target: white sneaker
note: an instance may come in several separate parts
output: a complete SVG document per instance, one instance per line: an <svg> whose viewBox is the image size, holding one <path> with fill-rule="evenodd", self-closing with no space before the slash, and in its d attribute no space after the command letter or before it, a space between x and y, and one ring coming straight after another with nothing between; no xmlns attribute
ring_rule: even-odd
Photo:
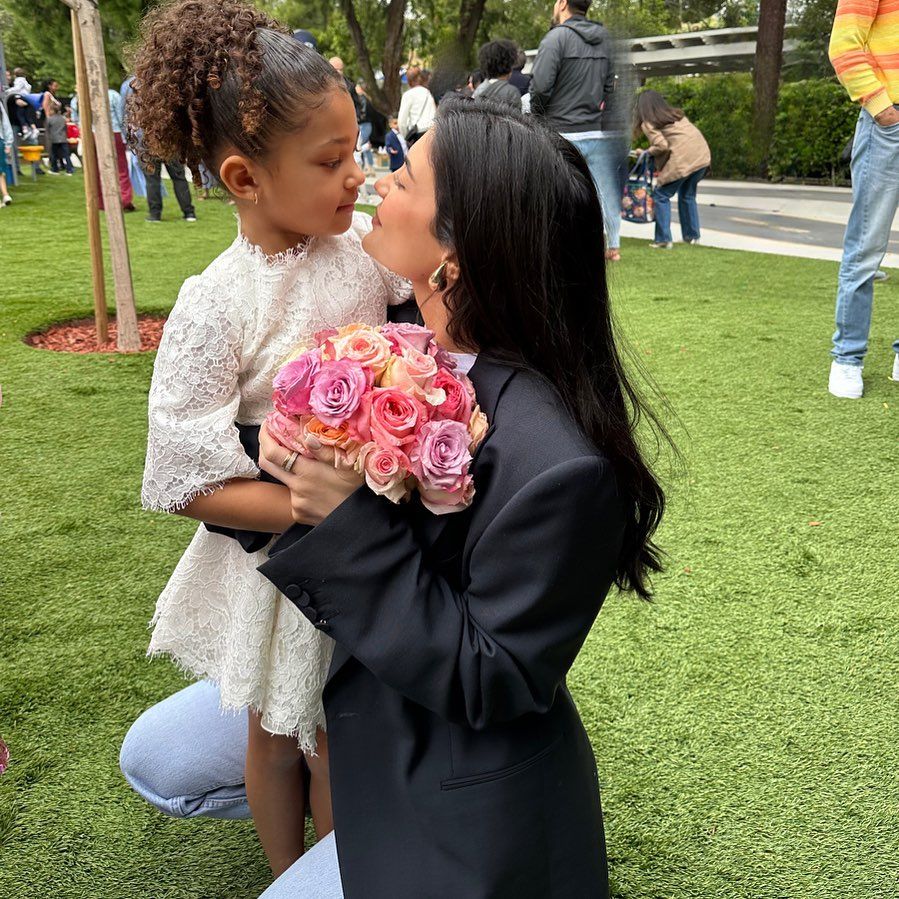
<svg viewBox="0 0 899 899"><path fill-rule="evenodd" d="M654 241L649 244L650 248L654 249L673 250L673 242L656 242Z"/></svg>
<svg viewBox="0 0 899 899"><path fill-rule="evenodd" d="M891 380L899 383L899 352L894 357L893 365L892 369Z"/></svg>
<svg viewBox="0 0 899 899"><path fill-rule="evenodd" d="M843 364L833 361L831 365L828 388L830 393L836 397L854 399L862 398L863 392L862 366Z"/></svg>

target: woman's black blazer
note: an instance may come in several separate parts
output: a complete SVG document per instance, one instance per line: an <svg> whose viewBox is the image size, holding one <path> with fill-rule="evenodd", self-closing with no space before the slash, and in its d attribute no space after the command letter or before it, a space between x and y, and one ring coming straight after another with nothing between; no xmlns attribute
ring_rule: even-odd
<svg viewBox="0 0 899 899"><path fill-rule="evenodd" d="M627 514L610 462L583 437L553 389L537 376L481 355L469 374L491 426L473 461L476 499L466 512L435 517L416 502L399 507L361 487L315 529L296 527L283 534L261 570L336 646L324 693L335 826L341 877L347 899L550 899L591 899L608 895L607 868L595 757L566 684L566 675L585 640L613 580Z"/></svg>

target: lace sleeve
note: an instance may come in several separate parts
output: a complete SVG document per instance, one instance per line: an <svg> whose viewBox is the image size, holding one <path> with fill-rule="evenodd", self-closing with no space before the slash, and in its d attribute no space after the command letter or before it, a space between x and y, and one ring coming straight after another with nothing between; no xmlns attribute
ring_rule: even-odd
<svg viewBox="0 0 899 899"><path fill-rule="evenodd" d="M232 478L257 478L259 471L243 450L235 423L240 401L238 383L244 325L238 311L224 304L220 292L199 276L185 281L165 328L155 363L149 398L149 433L141 503L146 510L179 511L199 494L211 493Z"/></svg>
<svg viewBox="0 0 899 899"><path fill-rule="evenodd" d="M400 305L408 301L412 295L412 284L407 280L392 272L373 259L385 291L385 305ZM371 217L364 213L356 211L353 218L353 229L360 239L364 238L372 229Z"/></svg>

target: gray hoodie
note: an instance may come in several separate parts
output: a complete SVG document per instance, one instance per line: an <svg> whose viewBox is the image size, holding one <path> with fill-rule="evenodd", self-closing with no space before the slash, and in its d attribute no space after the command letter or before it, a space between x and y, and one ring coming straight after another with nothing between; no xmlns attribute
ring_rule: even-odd
<svg viewBox="0 0 899 899"><path fill-rule="evenodd" d="M614 89L615 76L612 67L612 43L608 32L601 24L590 21L581 16L574 16L562 24L552 28L541 42L533 68L533 75L530 88L532 113L544 117L550 126L564 134L600 130L602 123L601 104L610 97Z"/></svg>

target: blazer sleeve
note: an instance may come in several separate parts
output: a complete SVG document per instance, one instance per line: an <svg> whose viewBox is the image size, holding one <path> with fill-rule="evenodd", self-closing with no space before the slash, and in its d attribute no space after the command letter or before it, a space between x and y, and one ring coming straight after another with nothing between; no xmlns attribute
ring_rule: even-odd
<svg viewBox="0 0 899 899"><path fill-rule="evenodd" d="M469 585L459 592L429 564L408 523L408 511L361 487L316 528L302 536L286 532L260 570L314 622L388 686L445 719L479 729L532 712L549 709L591 627L611 583L625 524L611 467L599 457L589 456L566 462L543 473L516 493L492 520L471 550Z"/></svg>

